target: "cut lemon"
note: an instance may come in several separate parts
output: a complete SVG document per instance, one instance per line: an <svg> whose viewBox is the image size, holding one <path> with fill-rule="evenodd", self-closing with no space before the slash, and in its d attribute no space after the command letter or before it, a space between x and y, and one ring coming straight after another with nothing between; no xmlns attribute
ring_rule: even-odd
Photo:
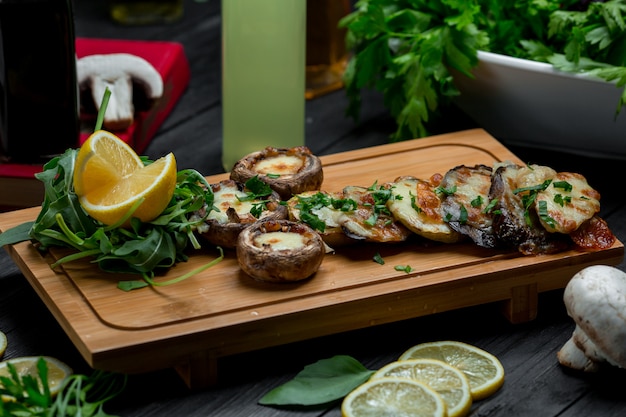
<svg viewBox="0 0 626 417"><path fill-rule="evenodd" d="M372 379L394 376L408 378L424 383L438 393L442 398L446 404L447 412L447 417L461 417L467 415L472 405L472 397L468 380L465 374L457 368L439 360L429 359L413 359L393 362L385 366L372 375Z"/></svg>
<svg viewBox="0 0 626 417"><path fill-rule="evenodd" d="M89 137L81 147L77 155L73 181L75 191L83 208L92 217L107 225L117 224L134 206L139 205L132 215L144 222L151 221L160 215L170 202L176 185L177 173L175 156L171 153L145 166L129 145L111 133L104 131L97 131Z"/></svg>
<svg viewBox="0 0 626 417"><path fill-rule="evenodd" d="M439 394L425 384L414 380L398 377L383 377L375 379L371 379L358 387L347 395L342 402L341 411L343 417L382 417L386 416L403 417L443 417L447 416L445 403Z"/></svg>
<svg viewBox="0 0 626 417"><path fill-rule="evenodd" d="M504 383L504 369L500 361L493 355L477 347L460 342L452 341L441 341L420 344L412 347L400 356L399 360L405 360L423 358L429 358L443 361L459 369L467 376L473 401L483 399L495 393Z"/></svg>
<svg viewBox="0 0 626 417"><path fill-rule="evenodd" d="M1 358L6 350L7 344L7 338L5 334L1 331L0 332L0 358Z"/></svg>
<svg viewBox="0 0 626 417"><path fill-rule="evenodd" d="M62 385L66 378L70 376L73 372L69 366L56 358L50 357L29 356L27 357L20 357L7 360L0 362L0 376L11 378L7 364L10 363L15 367L18 376L23 377L27 375L39 380L39 373L37 368L37 364L40 358L43 358L47 366L47 373L48 385L50 389L50 393L54 395L58 394Z"/></svg>

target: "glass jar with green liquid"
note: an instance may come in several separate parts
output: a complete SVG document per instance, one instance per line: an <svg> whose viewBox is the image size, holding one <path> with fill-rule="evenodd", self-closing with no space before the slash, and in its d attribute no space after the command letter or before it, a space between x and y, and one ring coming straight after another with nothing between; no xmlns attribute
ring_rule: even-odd
<svg viewBox="0 0 626 417"><path fill-rule="evenodd" d="M269 146L289 148L304 145L305 133L304 113L305 107L306 0L222 0L222 87L223 130L222 147L222 162L225 170L230 171L235 163L245 155Z"/></svg>

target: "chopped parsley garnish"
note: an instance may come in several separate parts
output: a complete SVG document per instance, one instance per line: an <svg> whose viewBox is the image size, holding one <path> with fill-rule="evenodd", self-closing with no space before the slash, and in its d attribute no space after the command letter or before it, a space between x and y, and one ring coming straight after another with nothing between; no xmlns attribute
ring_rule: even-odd
<svg viewBox="0 0 626 417"><path fill-rule="evenodd" d="M543 220L543 222L550 226L550 227L555 228L556 221L548 214L547 203L544 201L539 201L538 206L538 213L539 217Z"/></svg>
<svg viewBox="0 0 626 417"><path fill-rule="evenodd" d="M422 209L416 204L416 196L411 193L410 192L411 206L418 214L421 213L422 213Z"/></svg>
<svg viewBox="0 0 626 417"><path fill-rule="evenodd" d="M374 202L374 203L369 206L372 207L373 211L369 218L364 222L367 224L373 226L377 221L380 214L391 215L391 214L387 207L387 201L392 197L391 189L387 188L383 186L377 186L377 181L373 185L367 188Z"/></svg>
<svg viewBox="0 0 626 417"><path fill-rule="evenodd" d="M464 205L460 205L460 215L458 220L461 224L465 224L466 223L468 218L468 214L467 210Z"/></svg>
<svg viewBox="0 0 626 417"><path fill-rule="evenodd" d="M393 268L397 271L404 272L408 274L409 273L413 271L413 268L409 265L397 265Z"/></svg>
<svg viewBox="0 0 626 417"><path fill-rule="evenodd" d="M557 182L553 182L553 187L555 188L565 190L563 191L568 192L572 191L572 186L569 182L565 181L555 181Z"/></svg>
<svg viewBox="0 0 626 417"><path fill-rule="evenodd" d="M532 186L519 188L512 191L516 194L526 193L521 196L522 203L524 207L524 211L525 223L530 226L532 225L532 220L530 214L530 208L534 203L536 201L536 197L539 192L546 190L548 186L552 183L552 179L547 179L543 183ZM544 204L545 207L545 201Z"/></svg>
<svg viewBox="0 0 626 417"><path fill-rule="evenodd" d="M320 219L313 211L318 210L324 207L331 207L336 210L346 212L355 210L357 207L357 203L351 199L335 199L326 194L321 192L318 192L308 197L302 196L298 196L298 202L295 207L300 211L299 217L301 221L307 224L316 230L323 232L326 226L325 222Z"/></svg>
<svg viewBox="0 0 626 417"><path fill-rule="evenodd" d="M480 195L479 194L476 198L471 201L471 206L477 208L482 206L483 202L483 197Z"/></svg>
<svg viewBox="0 0 626 417"><path fill-rule="evenodd" d="M260 201L253 203L252 202L252 206L250 210L250 214L257 218L259 218L262 214L267 208L267 204L270 200L262 200L264 201Z"/></svg>
<svg viewBox="0 0 626 417"><path fill-rule="evenodd" d="M453 187L448 188L444 188L440 186L434 189L435 193L447 195L453 195L457 190L457 186L455 185L451 186Z"/></svg>
<svg viewBox="0 0 626 417"><path fill-rule="evenodd" d="M494 198L488 204L483 211L485 213L489 213L493 211L493 214L500 214L500 211L498 210L493 210L496 205L498 204L499 200Z"/></svg>
<svg viewBox="0 0 626 417"><path fill-rule="evenodd" d="M272 190L270 186L261 180L259 179L258 175L256 175L245 182L245 187L248 191L246 197L237 197L239 201L250 201L265 197L272 194Z"/></svg>
<svg viewBox="0 0 626 417"><path fill-rule="evenodd" d="M572 199L572 197L570 196L564 196L561 194L556 194L554 197L554 201L557 205L558 204L563 207L566 203L567 204L571 203Z"/></svg>
<svg viewBox="0 0 626 417"><path fill-rule="evenodd" d="M381 255L378 252L374 255L373 260L373 261L381 265L384 265L385 263L385 262Z"/></svg>
<svg viewBox="0 0 626 417"><path fill-rule="evenodd" d="M513 191L514 194L519 194L525 192L538 192L543 191L552 183L552 179L547 179L549 180L546 180L542 183L537 185L525 187L518 188L514 190Z"/></svg>

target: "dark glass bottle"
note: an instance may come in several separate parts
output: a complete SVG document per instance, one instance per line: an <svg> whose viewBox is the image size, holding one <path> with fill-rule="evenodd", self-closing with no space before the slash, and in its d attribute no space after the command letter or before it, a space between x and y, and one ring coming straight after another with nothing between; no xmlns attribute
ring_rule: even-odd
<svg viewBox="0 0 626 417"><path fill-rule="evenodd" d="M75 36L71 0L0 0L0 154L3 160L21 163L41 163L71 147L77 147L79 138L79 122L78 89L76 78Z"/></svg>

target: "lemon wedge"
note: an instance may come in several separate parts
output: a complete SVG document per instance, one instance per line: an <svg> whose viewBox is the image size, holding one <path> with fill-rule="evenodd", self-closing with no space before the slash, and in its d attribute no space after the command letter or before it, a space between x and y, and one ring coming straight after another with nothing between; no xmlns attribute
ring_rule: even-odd
<svg viewBox="0 0 626 417"><path fill-rule="evenodd" d="M107 225L117 224L133 206L139 205L132 215L144 222L148 222L159 216L168 205L174 193L177 177L176 159L171 153L145 166L139 157L130 146L112 133L101 130L93 133L81 147L77 154L73 180L74 189L84 210L92 217Z"/></svg>

